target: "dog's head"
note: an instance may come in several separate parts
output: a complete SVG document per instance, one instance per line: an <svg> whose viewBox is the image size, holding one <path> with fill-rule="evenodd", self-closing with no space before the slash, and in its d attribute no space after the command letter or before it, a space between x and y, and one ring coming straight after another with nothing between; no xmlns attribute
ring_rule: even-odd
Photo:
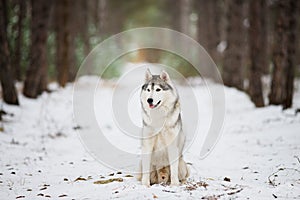
<svg viewBox="0 0 300 200"><path fill-rule="evenodd" d="M152 75L148 68L145 75L145 83L142 87L141 98L142 103L146 109L157 109L167 101L172 99L175 95L173 90L174 90L172 83L169 76L167 72L163 71L162 71L160 75Z"/></svg>

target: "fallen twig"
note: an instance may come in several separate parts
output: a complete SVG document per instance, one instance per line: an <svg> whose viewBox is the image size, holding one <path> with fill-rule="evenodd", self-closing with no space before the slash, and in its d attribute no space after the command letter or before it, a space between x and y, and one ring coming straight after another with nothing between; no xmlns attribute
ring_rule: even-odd
<svg viewBox="0 0 300 200"><path fill-rule="evenodd" d="M244 188L240 188L235 191L231 191L227 193L227 195L231 195L236 194L242 191L243 189Z"/></svg>
<svg viewBox="0 0 300 200"><path fill-rule="evenodd" d="M297 172L300 173L300 171L298 169L292 168L279 168L278 170L274 172L270 175L268 177L269 184L273 185L271 186L276 186L275 181L274 183L275 177L274 180L269 179L273 176L274 176L279 172L285 170L292 170Z"/></svg>
<svg viewBox="0 0 300 200"><path fill-rule="evenodd" d="M94 184L107 184L112 182L116 182L114 181L119 182L123 182L123 179L121 178L111 178L113 179L103 180L95 181Z"/></svg>
<svg viewBox="0 0 300 200"><path fill-rule="evenodd" d="M175 191L167 190L166 191L165 189L161 191L171 193L177 193Z"/></svg>
<svg viewBox="0 0 300 200"><path fill-rule="evenodd" d="M221 197L227 195L233 195L238 193L242 191L243 189L244 188L240 188L234 191L227 192L222 194L209 196L205 196L200 199L211 200L216 200Z"/></svg>

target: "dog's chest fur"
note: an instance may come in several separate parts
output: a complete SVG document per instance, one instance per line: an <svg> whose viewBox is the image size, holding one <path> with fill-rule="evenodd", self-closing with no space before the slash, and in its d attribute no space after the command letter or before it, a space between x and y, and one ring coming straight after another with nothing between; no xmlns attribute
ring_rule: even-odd
<svg viewBox="0 0 300 200"><path fill-rule="evenodd" d="M172 116L167 115L165 114L165 110L154 110L150 112L150 115L151 123L149 127L151 136L152 136L154 141L153 152L151 160L152 165L153 165L159 168L164 167L169 165L168 153L167 148L169 146L169 142L174 140L176 137L179 131L177 128L172 128L168 126L169 122L169 120L172 120ZM179 129L182 127L178 127ZM177 117L179 116L174 116Z"/></svg>
<svg viewBox="0 0 300 200"><path fill-rule="evenodd" d="M163 131L161 131L156 135L154 136L155 144L154 142L152 158L151 159L152 165L157 166L155 167L160 168L169 165L168 152L166 147L168 146L168 140L170 139L167 133Z"/></svg>
<svg viewBox="0 0 300 200"><path fill-rule="evenodd" d="M164 125L164 121L165 122L167 118L165 114L162 110L151 110L150 113L150 127L154 129L154 132L158 132Z"/></svg>

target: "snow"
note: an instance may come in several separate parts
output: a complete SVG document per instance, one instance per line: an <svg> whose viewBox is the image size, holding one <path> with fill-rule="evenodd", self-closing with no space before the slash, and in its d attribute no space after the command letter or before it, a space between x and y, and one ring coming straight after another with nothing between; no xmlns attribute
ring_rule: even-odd
<svg viewBox="0 0 300 200"><path fill-rule="evenodd" d="M221 41L217 46L217 48L218 52L223 53L221 52L225 52L224 51L227 47L227 42L225 41Z"/></svg>
<svg viewBox="0 0 300 200"><path fill-rule="evenodd" d="M280 106L270 106L263 108L255 108L246 94L235 89L225 87L226 113L223 129L223 134L211 154L204 159L199 159L199 154L202 143L203 133L208 129L211 118L211 110L210 95L202 81L192 80L192 90L197 99L196 103L189 103L190 95L189 91L190 87L186 85L177 85L182 102L184 124L187 130L192 130L191 124L198 124L198 135L191 141L192 145L184 155L186 161L190 163L191 175L187 184L176 187L157 184L147 188L134 178L126 175L135 175L121 168L112 169L98 162L96 158L89 154L78 133L83 130L74 119L73 106L73 83L64 88L59 88L56 83L49 86L55 92L49 93L44 93L36 100L29 99L19 94L21 106L17 107L1 103L2 107L8 114L3 116L3 120L0 125L3 130L0 134L0 199L172 199L275 199L300 199L300 116L295 114L295 108L283 111ZM112 110L110 104L116 83L109 81L103 81L101 89L97 89L95 93L95 114L99 125L109 142L125 152L138 153L140 149L138 141L121 132L111 116ZM140 117L140 108L137 92L133 92L129 102L124 103L130 112L130 118L137 126L141 126ZM96 77L82 77L78 88L83 91L100 80ZM199 113L198 119L189 118L189 109L198 107ZM122 178L122 182L115 181L107 184L93 184L99 180L107 180L112 178ZM300 105L300 99L299 82L296 83L295 106ZM137 166L139 161L138 155L133 162Z"/></svg>

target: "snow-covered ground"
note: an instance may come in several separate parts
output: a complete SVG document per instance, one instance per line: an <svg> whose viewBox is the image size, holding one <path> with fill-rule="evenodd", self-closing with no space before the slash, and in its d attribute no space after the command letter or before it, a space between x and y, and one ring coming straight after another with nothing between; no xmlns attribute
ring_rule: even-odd
<svg viewBox="0 0 300 200"><path fill-rule="evenodd" d="M88 152L82 143L78 133L84 128L77 125L73 117L73 108L72 104L73 84L69 84L65 89L57 88L55 92L42 94L36 101L20 96L21 107L9 106L1 102L1 108L7 112L1 123L0 142L0 199L272 199L276 198L285 199L300 199L300 114L296 115L293 109L284 111L278 106L270 106L258 109L254 107L246 94L231 88L225 88L226 104L226 117L224 122L223 133L212 153L204 159L199 159L197 147L201 145L199 140L195 140L192 147L188 149L184 156L186 161L190 163L191 175L187 184L176 187L157 184L147 188L134 178L132 173L106 167L99 163ZM139 142L128 138L128 136L120 133L116 124L109 114L109 107L106 103L111 99L114 83L106 82L100 91L96 91L95 98L99 100L99 104L95 105L99 126L104 130L106 136L111 143L131 152L139 153ZM198 100L200 130L204 130L209 122L210 105L209 100L210 96L204 84L193 85L193 89ZM132 120L139 124L139 105L137 97L133 93L133 100L129 105ZM300 106L300 84L296 85L295 106ZM83 91L97 79L85 77L85 83L80 87ZM177 87L182 99L187 99L186 94L187 86L182 85ZM131 105L137 105L136 109ZM185 113L183 117L189 115Z"/></svg>

